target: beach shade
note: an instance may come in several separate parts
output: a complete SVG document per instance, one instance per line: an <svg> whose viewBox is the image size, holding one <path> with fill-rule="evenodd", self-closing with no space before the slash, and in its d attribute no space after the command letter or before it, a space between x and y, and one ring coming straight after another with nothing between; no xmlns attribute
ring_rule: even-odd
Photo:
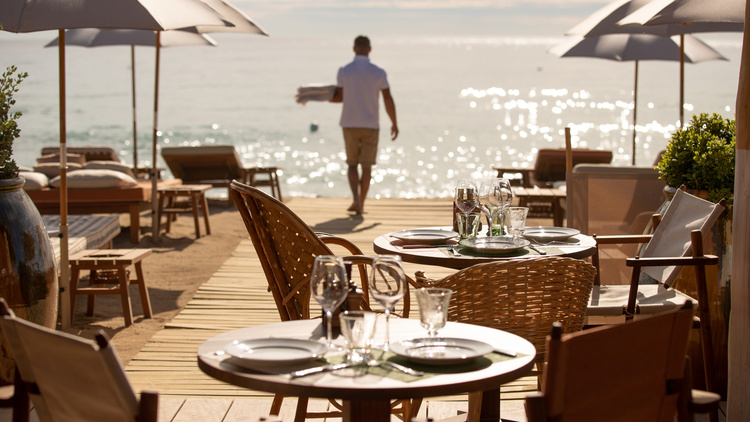
<svg viewBox="0 0 750 422"><path fill-rule="evenodd" d="M644 60L681 61L681 44L676 36L671 38L645 34L612 34L586 38L579 36L571 36L568 41L552 48L549 52L560 57L580 57L597 58L618 61L635 61L635 70L633 94L633 126L632 149L632 164L635 165L636 141L637 93L638 89L638 62ZM695 63L713 60L728 60L717 51L693 36L684 35L684 59L689 63Z"/></svg>
<svg viewBox="0 0 750 422"><path fill-rule="evenodd" d="M196 25L195 30L200 33L222 32L254 34L267 36L267 32L254 22L245 14L240 10L226 1L222 0L199 0L216 12L222 17L222 20L228 24L223 26L211 25ZM158 241L158 229L159 223L156 218L157 198L157 189L158 169L157 165L158 157L158 105L160 50L158 34L157 32L156 56L155 63L154 115L152 145L152 235L154 239Z"/></svg>
<svg viewBox="0 0 750 422"><path fill-rule="evenodd" d="M133 129L133 163L136 174L138 169L137 139L136 84L135 46L143 46L154 47L156 43L155 31L124 29L108 29L83 28L66 30L66 45L71 46L93 47L114 46L130 46L131 60L131 70ZM187 29L164 31L161 37L161 47L188 46L217 46L216 41L204 34L199 34L195 27ZM44 47L58 47L60 38L56 38Z"/></svg>
<svg viewBox="0 0 750 422"><path fill-rule="evenodd" d="M615 0L592 14L567 32L566 35L580 35L586 37L598 36L608 34L626 33L635 34L648 34L666 36L711 32L741 32L745 26L741 23L725 22L705 22L688 25L678 24L671 24L646 26L636 22L625 23L624 19L649 5L652 0ZM678 113L680 125L684 124L684 60L680 60L679 79L679 106Z"/></svg>
<svg viewBox="0 0 750 422"><path fill-rule="evenodd" d="M161 31L199 25L227 25L217 13L203 3L193 0L1 0L0 4L0 25L3 30L16 33L23 33L58 29L60 38L59 53L60 154L60 225L59 232L61 248L60 255L61 259L60 280L61 291L60 308L62 329L70 327L71 317L70 310L68 232L66 138L65 77L65 29L84 28L141 29Z"/></svg>
<svg viewBox="0 0 750 422"><path fill-rule="evenodd" d="M646 5L630 14L619 22L621 25L640 24L647 26L681 24L709 24L720 23L744 25L746 0L652 0Z"/></svg>

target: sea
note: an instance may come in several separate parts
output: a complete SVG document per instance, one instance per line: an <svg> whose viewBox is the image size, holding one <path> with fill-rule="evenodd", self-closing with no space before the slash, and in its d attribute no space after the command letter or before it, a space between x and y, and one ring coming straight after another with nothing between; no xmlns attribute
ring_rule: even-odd
<svg viewBox="0 0 750 422"><path fill-rule="evenodd" d="M571 128L573 147L613 150L616 164L650 166L679 126L679 62L640 61L637 96L636 149L632 149L635 71L635 63L586 58L559 58L547 51L565 38L537 36L460 37L442 36L394 36L373 38L372 62L386 69L396 105L400 134L394 142L389 139L390 121L381 106L379 151L369 196L373 198L420 198L451 197L457 178L493 176L492 165L531 166L540 148L563 148L565 127ZM296 88L308 84L334 84L338 68L352 60L351 39L332 35L274 36L211 34L218 46L190 46L162 48L158 84L158 146L233 144L246 165L271 165L283 168L282 189L286 197L349 197L342 133L339 126L340 104L323 102L295 103ZM132 68L130 46L88 48L71 46L66 48L67 145L72 146L111 146L125 163L134 163ZM0 69L13 65L29 75L20 85L13 111L23 112L18 124L22 134L13 147L18 165L32 167L43 146L59 146L59 120L58 49L44 46L58 34L53 33L3 34L0 38ZM723 54L728 60L685 65L684 114L687 121L696 113L718 113L727 118L734 118L742 43L741 34L709 34L699 37ZM155 100L155 48L135 47L137 157L139 166L151 166ZM166 167L158 155L157 166Z"/></svg>

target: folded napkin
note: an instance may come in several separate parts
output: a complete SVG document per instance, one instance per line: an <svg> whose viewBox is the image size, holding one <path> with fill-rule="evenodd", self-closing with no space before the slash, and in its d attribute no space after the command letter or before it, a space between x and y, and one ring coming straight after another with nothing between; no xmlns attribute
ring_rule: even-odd
<svg viewBox="0 0 750 422"><path fill-rule="evenodd" d="M333 97L336 87L335 85L307 84L298 88L295 97L296 102L303 105L310 101L330 101Z"/></svg>

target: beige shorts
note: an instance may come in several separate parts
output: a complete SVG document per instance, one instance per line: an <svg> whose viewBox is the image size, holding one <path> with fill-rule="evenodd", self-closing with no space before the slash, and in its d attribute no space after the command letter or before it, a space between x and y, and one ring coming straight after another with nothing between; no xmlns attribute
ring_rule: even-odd
<svg viewBox="0 0 750 422"><path fill-rule="evenodd" d="M359 164L366 165L374 165L376 161L377 150L379 134L379 129L361 128L342 128L345 145L346 157L347 155L346 163L351 166Z"/></svg>

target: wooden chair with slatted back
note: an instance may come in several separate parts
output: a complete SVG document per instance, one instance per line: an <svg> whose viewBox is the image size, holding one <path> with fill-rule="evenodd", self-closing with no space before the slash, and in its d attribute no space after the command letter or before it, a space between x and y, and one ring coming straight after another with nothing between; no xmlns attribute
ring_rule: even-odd
<svg viewBox="0 0 750 422"><path fill-rule="evenodd" d="M578 259L559 257L542 257L531 259L511 259L479 264L472 266L440 280L433 280L418 276L416 281L417 285L446 288L453 290L448 311L448 320L474 324L504 330L522 337L531 342L537 350L537 375L542 371L544 361L547 335L554 322L561 321L566 333L578 331L583 328L586 318L587 305L593 284L596 271L592 265ZM473 411L478 409L480 400L499 400L499 393L487 392L482 395L472 393L469 398L469 421L474 419Z"/></svg>
<svg viewBox="0 0 750 422"><path fill-rule="evenodd" d="M230 186L230 191L245 224L266 276L269 290L273 296L282 321L305 319L310 319L310 277L315 257L319 255L334 255L327 244L334 244L345 248L354 255L343 258L359 268L360 284L363 294L362 308L369 310L369 302L367 266L372 264L373 257L365 256L355 244L341 237L316 233L290 209L280 201L260 190L234 180ZM307 403L307 398L299 398L296 421L304 420ZM407 292L404 296L401 315L408 318L410 304L407 284ZM407 405L400 410L409 419L412 411L418 410L419 401L411 405ZM283 398L277 395L272 406L271 414L278 414ZM318 412L314 417L323 417Z"/></svg>
<svg viewBox="0 0 750 422"><path fill-rule="evenodd" d="M618 325L605 326L570 334L563 334L562 325L556 324L547 342L547 365L541 393L533 393L526 398L526 409L529 422L649 421L654 422L673 422L679 408L679 421L691 420L689 382L686 378L686 354L689 330L692 323L693 306L689 303L679 309ZM712 393L711 399L717 405L720 397Z"/></svg>
<svg viewBox="0 0 750 422"><path fill-rule="evenodd" d="M15 394L27 393L33 403L36 414L41 422L157 422L158 394L150 392L142 392L139 400L127 378L114 347L103 332L97 335L95 343L66 333L48 329L16 317L4 299L0 299L0 325L5 341L16 362L16 375L23 388L16 390ZM17 415L14 408L14 417L28 417L28 405L24 415Z"/></svg>
<svg viewBox="0 0 750 422"><path fill-rule="evenodd" d="M717 204L704 200L678 189L662 218L656 218L654 222L655 229L653 235L613 236L596 236L597 244L646 243L645 248L638 257L626 259L626 265L633 268L630 285L607 285L606 274L598 274L589 305L588 312L589 317L610 317L623 316L627 319L633 319L636 314L652 314L674 309L696 300L671 286L684 266L691 266L695 268L698 314L707 391L715 392L715 370L705 266L718 264L718 256L703 254L703 238L710 230L724 209L724 200ZM598 267L598 250L592 258L592 263ZM642 274L648 275L650 283L644 283Z"/></svg>

